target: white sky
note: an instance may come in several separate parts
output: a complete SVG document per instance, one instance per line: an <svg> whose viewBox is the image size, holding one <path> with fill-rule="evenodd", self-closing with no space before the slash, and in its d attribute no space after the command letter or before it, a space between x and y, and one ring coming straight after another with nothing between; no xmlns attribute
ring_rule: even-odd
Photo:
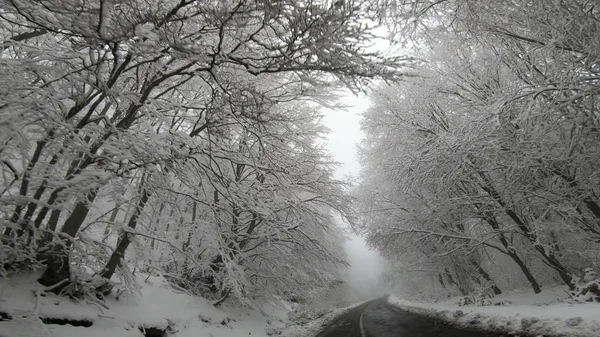
<svg viewBox="0 0 600 337"><path fill-rule="evenodd" d="M369 104L368 98L365 95L355 96L349 93L341 99L342 103L350 107L346 110L326 110L324 118L324 122L332 132L328 135L327 148L337 162L342 164L337 170L335 178L342 179L349 175L354 176L358 176L360 168L357 158L356 148L363 135L360 129L360 114L368 108Z"/></svg>

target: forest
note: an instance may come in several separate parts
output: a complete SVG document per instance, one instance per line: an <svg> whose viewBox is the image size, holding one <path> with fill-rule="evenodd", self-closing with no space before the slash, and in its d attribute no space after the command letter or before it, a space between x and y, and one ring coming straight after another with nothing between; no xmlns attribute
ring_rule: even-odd
<svg viewBox="0 0 600 337"><path fill-rule="evenodd" d="M3 2L0 8L2 44L0 102L0 210L3 231L0 249L3 277L17 270L44 269L39 282L55 292L76 297L108 294L114 287L113 276L117 273L121 291L132 285L134 272L160 273L174 285L194 294L222 301L233 295L238 299L274 296L309 297L338 285L336 272L346 264L341 248L341 229L334 225L333 217L353 218L346 183L333 178L334 163L321 144L325 129L320 120L320 106L332 106L336 92L343 88L362 91L371 80L398 78L409 60L365 51L375 25L362 24L376 19L378 12L362 2L335 5L317 1L150 1L16 0Z"/></svg>
<svg viewBox="0 0 600 337"><path fill-rule="evenodd" d="M337 221L342 218L391 264L385 278L392 284L400 283L416 298L441 298L449 295L494 294L528 285L537 294L544 285L561 283L573 289L587 270L600 268L600 102L600 8L595 1L577 0L486 1L468 0L201 0L1 0L0 5L0 277L27 270L42 270L39 282L51 291L76 298L104 296L112 291L135 291L135 273L159 274L177 288L221 303L229 298L244 300L274 297L309 300L335 291L343 282L343 269L348 263L342 247L346 234ZM352 182L335 178L336 163L323 146L328 131L322 120L324 108L336 108L344 91L367 92L372 105L363 116L364 137L359 150L362 172ZM392 48L376 48L376 40L384 40Z"/></svg>
<svg viewBox="0 0 600 337"><path fill-rule="evenodd" d="M439 1L413 15L413 20L397 26L396 34L401 35L416 48L414 56L421 61L416 68L419 75L391 85L379 85L371 94L372 107L365 113L362 126L366 136L360 150L363 169L356 195L361 227L371 245L383 252L393 266L387 276L391 281L401 279L415 297L442 298L449 295L493 296L507 290L528 287L537 294L544 285L563 284L572 290L588 274L598 270L600 253L600 121L598 96L600 87L600 20L597 1Z"/></svg>

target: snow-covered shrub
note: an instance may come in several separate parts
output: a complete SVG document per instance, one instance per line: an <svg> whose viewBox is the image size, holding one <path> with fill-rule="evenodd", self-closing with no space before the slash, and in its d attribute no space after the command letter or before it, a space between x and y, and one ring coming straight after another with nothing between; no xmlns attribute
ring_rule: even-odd
<svg viewBox="0 0 600 337"><path fill-rule="evenodd" d="M14 242L6 240L0 240L0 277L5 277L10 273L39 268L41 265L36 258L36 252L30 249L22 248L14 244Z"/></svg>
<svg viewBox="0 0 600 337"><path fill-rule="evenodd" d="M575 287L571 294L576 301L583 302L600 302L600 278L598 278L597 273L591 268L585 268L585 274L582 279L574 275L573 280Z"/></svg>
<svg viewBox="0 0 600 337"><path fill-rule="evenodd" d="M478 289L470 295L461 297L456 303L459 306L466 306L470 305L483 306L488 306L492 304L492 301L489 299L494 296L489 292L482 289Z"/></svg>
<svg viewBox="0 0 600 337"><path fill-rule="evenodd" d="M474 292L473 294L459 298L455 303L456 305L461 306L467 306L471 305L478 306L501 306L511 303L508 301L502 301L494 300L494 296L492 292L481 289Z"/></svg>
<svg viewBox="0 0 600 337"><path fill-rule="evenodd" d="M295 310L291 311L287 314L288 318L292 322L297 325L304 325L319 318L323 316L327 313L327 310L321 309L315 309L310 307L306 305L299 305Z"/></svg>
<svg viewBox="0 0 600 337"><path fill-rule="evenodd" d="M283 331L283 327L267 327L269 328L265 328L265 332L267 335L268 336L279 336L281 335Z"/></svg>
<svg viewBox="0 0 600 337"><path fill-rule="evenodd" d="M455 304L459 306L467 306L471 305L478 306L504 306L512 302L503 300L498 301L488 298L484 298L473 296L465 296L458 299Z"/></svg>
<svg viewBox="0 0 600 337"><path fill-rule="evenodd" d="M92 275L75 269L72 274L70 279L63 288L62 286L59 294L75 299L82 300L97 300L95 299L103 300L105 295L111 292L115 284L109 280L103 278L98 275Z"/></svg>

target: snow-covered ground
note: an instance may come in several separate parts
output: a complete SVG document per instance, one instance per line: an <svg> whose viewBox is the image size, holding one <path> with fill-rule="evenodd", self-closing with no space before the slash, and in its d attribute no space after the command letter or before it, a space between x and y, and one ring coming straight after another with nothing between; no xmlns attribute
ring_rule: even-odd
<svg viewBox="0 0 600 337"><path fill-rule="evenodd" d="M0 336L17 337L97 337L143 337L139 327L169 329L170 336L183 337L202 336L211 337L266 336L269 331L280 331L285 325L286 315L291 309L288 303L264 305L259 309L239 304L214 307L211 302L201 298L174 291L160 277L152 277L147 280L141 277L138 281L141 286L139 296L121 296L117 299L114 295L102 301L75 302L66 298L60 298L50 294L38 296L42 287L36 281L36 275L19 275L0 281L0 312L10 315L13 320L0 321ZM40 318L67 319L80 321L84 320L93 323L90 327L75 327L71 325L43 324Z"/></svg>
<svg viewBox="0 0 600 337"><path fill-rule="evenodd" d="M530 289L503 294L491 299L492 305L480 306L471 305L465 306L458 306L455 299L445 301L432 304L412 302L393 297L388 298L390 303L403 309L443 320L462 327L500 332L508 335L537 336L592 337L600 337L600 303L576 303L571 301L564 285L543 290L540 294L534 294Z"/></svg>
<svg viewBox="0 0 600 337"><path fill-rule="evenodd" d="M296 310L295 323L289 322L288 315L295 307L290 302L263 303L260 308L238 303L214 307L210 301L173 290L161 277L138 277L139 292L137 296L110 296L104 300L90 300L77 302L40 291L44 288L36 282L37 275L15 275L9 279L0 280L0 313L10 315L10 320L0 319L0 336L19 337L107 337L144 337L139 327L165 329L174 337L240 337L255 336L312 337L338 317L361 303L320 313ZM463 327L495 331L509 335L534 336L595 337L600 336L600 303L575 303L570 300L564 286L546 289L537 295L528 290L517 291L492 298L492 305L480 306L458 306L455 299L432 304L411 302L392 297L389 302L406 310L444 320ZM42 323L44 318L69 320L88 323L89 327Z"/></svg>

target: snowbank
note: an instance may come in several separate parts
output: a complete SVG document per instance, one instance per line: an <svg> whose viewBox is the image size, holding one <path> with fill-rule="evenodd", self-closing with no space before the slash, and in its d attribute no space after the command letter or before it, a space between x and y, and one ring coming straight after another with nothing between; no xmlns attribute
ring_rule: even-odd
<svg viewBox="0 0 600 337"><path fill-rule="evenodd" d="M410 302L393 297L389 298L390 303L405 310L440 319L465 328L485 330L511 335L532 336L592 337L600 336L600 303L569 303L565 288L561 286L544 290L539 294L534 294L529 290L517 291L495 297L491 306L459 306L455 304L456 300L451 300L434 304Z"/></svg>
<svg viewBox="0 0 600 337"><path fill-rule="evenodd" d="M195 337L199 336L216 337L266 336L266 331L284 324L283 320L287 311L283 306L265 305L262 310L241 306L224 306L217 308L208 300L174 291L159 277L139 278L140 296L112 296L104 300L77 302L41 292L42 286L35 281L39 275L15 275L9 279L0 280L0 313L10 315L11 320L0 321L0 336L21 337L84 337L143 337L140 328L167 329L173 337ZM67 325L47 324L42 323L42 319L58 319L90 323L89 327Z"/></svg>
<svg viewBox="0 0 600 337"><path fill-rule="evenodd" d="M361 305L367 302L365 301L363 302L359 302L346 307L333 309L327 312L326 314L303 325L294 325L288 326L279 333L281 336L288 337L312 337L316 336L319 332L329 325L336 319L340 316Z"/></svg>

